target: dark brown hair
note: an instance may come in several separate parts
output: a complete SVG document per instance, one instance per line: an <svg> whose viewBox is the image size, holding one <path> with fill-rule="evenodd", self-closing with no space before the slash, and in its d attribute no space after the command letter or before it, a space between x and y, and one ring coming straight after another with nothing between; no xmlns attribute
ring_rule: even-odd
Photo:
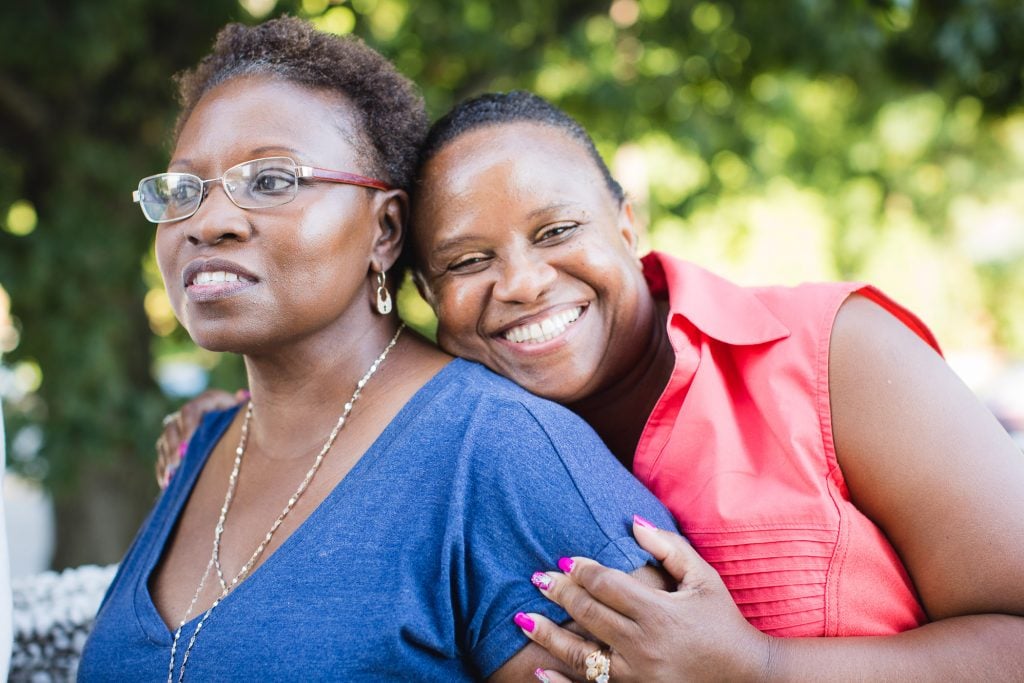
<svg viewBox="0 0 1024 683"><path fill-rule="evenodd" d="M173 134L176 139L201 97L218 85L238 76L266 75L318 90L336 93L353 106L361 120L361 131L366 137L367 155L373 174L394 186L407 190L411 188L418 149L426 135L427 117L422 97L412 82L397 71L393 64L357 37L332 35L318 31L308 22L292 17L282 17L254 26L235 23L226 25L217 35L212 51L194 68L176 75L181 109Z"/></svg>
<svg viewBox="0 0 1024 683"><path fill-rule="evenodd" d="M613 198L620 203L624 200L624 192L620 185L613 177L586 130L574 119L565 112L543 98L533 93L519 90L505 93L491 92L463 101L431 126L420 153L418 175L422 176L423 166L443 148L464 134L482 127L517 122L530 122L542 124L561 130L580 143L586 150L603 177L606 185Z"/></svg>

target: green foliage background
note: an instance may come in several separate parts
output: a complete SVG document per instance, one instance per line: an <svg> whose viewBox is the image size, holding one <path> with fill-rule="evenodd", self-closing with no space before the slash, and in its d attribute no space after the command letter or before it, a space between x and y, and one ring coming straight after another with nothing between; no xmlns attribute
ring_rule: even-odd
<svg viewBox="0 0 1024 683"><path fill-rule="evenodd" d="M196 351L171 316L151 256L152 230L128 199L136 179L164 168L174 105L170 74L195 63L227 20L250 22L285 12L312 18L325 30L361 35L421 85L434 118L463 97L491 89L531 88L567 109L590 129L648 224L647 244L686 256L742 282L787 282L825 278L870 279L925 317L948 349L983 349L1024 356L1024 110L1020 109L1024 60L1024 5L999 0L740 0L707 2L658 0L511 0L505 2L422 0L220 0L186 5L168 0L102 0L80 3L50 1L7 6L0 27L0 374L10 435L37 428L42 446L13 458L13 465L51 489L58 503L58 566L117 560L157 493L150 469L161 416L174 407L152 378L160 364L185 359L208 368L215 384L235 389L243 381L238 361ZM406 290L402 312L421 328L430 329L429 311Z"/></svg>

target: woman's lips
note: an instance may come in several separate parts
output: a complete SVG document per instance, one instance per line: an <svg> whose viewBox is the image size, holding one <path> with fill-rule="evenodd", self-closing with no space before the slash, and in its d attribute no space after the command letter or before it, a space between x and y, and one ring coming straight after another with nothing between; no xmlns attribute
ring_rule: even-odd
<svg viewBox="0 0 1024 683"><path fill-rule="evenodd" d="M186 292L190 300L200 302L215 300L229 296L254 285L258 282L258 278L239 265L223 259L197 260L189 263L182 274Z"/></svg>
<svg viewBox="0 0 1024 683"><path fill-rule="evenodd" d="M517 354L545 354L566 344L580 320L586 316L588 305L576 305L546 314L532 317L521 323L508 328L494 336L501 346Z"/></svg>
<svg viewBox="0 0 1024 683"><path fill-rule="evenodd" d="M224 280L205 282L196 282L185 287L189 299L197 302L209 301L232 295L257 283L253 281L235 278L231 280ZM223 271L216 274L223 274Z"/></svg>
<svg viewBox="0 0 1024 683"><path fill-rule="evenodd" d="M534 344L549 341L565 332L569 326L576 322L583 313L584 307L576 306L527 323L513 327L503 332L501 336L508 341L518 344Z"/></svg>

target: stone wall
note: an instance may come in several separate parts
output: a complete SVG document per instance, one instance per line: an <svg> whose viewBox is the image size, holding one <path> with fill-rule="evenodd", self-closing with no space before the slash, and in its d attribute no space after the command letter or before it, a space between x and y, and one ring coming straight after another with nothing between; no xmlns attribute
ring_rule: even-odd
<svg viewBox="0 0 1024 683"><path fill-rule="evenodd" d="M8 681L18 683L43 683L75 680L80 656L100 603L117 569L116 565L104 566L84 566L59 572L45 572L34 576L12 580L13 613L12 626L14 641Z"/></svg>

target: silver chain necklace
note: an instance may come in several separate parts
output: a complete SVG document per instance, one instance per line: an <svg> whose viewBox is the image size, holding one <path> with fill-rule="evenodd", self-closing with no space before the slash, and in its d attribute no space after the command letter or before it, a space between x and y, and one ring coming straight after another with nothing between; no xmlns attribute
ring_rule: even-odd
<svg viewBox="0 0 1024 683"><path fill-rule="evenodd" d="M173 683L175 656L182 629L188 621L204 588L211 569L215 568L221 587L221 594L209 607L197 624L187 644L177 679L178 683L182 683L188 659L200 631L212 612L223 600L248 574L271 540L273 536L309 485L338 436L366 384L377 371L397 342L405 326L403 322L388 344L358 382L356 388L324 445L302 481L249 559L229 582L225 579L220 561L220 544L229 508L233 498L248 437L249 424L253 414L253 403L249 402L242 424L240 440L235 452L235 458L227 490L215 531L211 556L187 610L174 634L170 654L167 682Z"/></svg>

